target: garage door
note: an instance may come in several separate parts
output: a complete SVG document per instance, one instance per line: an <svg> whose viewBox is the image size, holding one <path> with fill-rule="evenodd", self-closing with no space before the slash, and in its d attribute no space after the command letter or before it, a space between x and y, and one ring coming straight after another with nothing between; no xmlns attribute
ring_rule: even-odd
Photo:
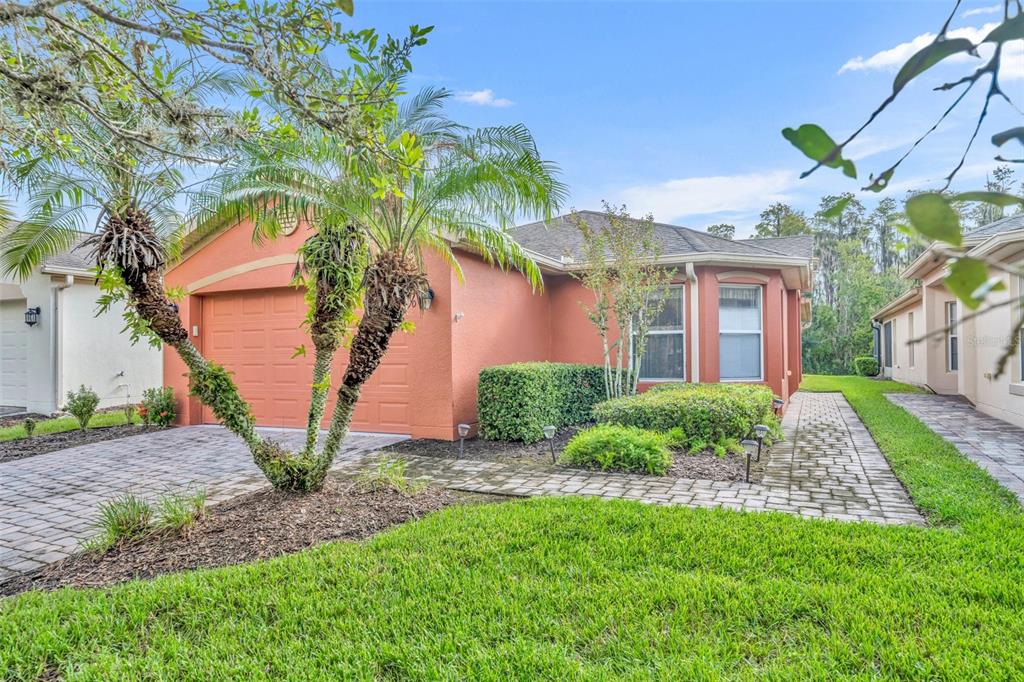
<svg viewBox="0 0 1024 682"><path fill-rule="evenodd" d="M27 350L28 328L24 322L26 300L9 300L0 302L0 405L25 407L27 398Z"/></svg>
<svg viewBox="0 0 1024 682"><path fill-rule="evenodd" d="M283 288L203 296L203 354L231 370L242 394L251 404L259 426L304 427L307 419L313 359L312 342L301 324L306 312L302 292L292 288ZM410 433L409 334L396 334L382 364L363 388L352 422L352 430ZM347 360L343 350L336 358L333 375L334 383L339 382ZM292 358L296 348L305 344L307 355ZM216 418L204 407L204 422L217 423ZM327 411L328 418L334 405L333 389Z"/></svg>

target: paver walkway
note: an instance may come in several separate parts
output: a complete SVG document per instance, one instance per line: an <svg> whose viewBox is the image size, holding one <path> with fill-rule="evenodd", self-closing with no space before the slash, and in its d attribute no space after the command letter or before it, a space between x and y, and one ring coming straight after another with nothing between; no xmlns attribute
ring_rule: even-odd
<svg viewBox="0 0 1024 682"><path fill-rule="evenodd" d="M455 489L517 496L582 495L629 499L655 504L729 508L752 511L775 510L811 517L896 524L923 524L922 518L860 420L841 394L795 394L783 422L787 440L776 445L762 482L754 484L671 478L583 471L568 468L527 470L512 464L403 455L408 464L407 474ZM376 456L343 464L341 471L363 469L373 465Z"/></svg>
<svg viewBox="0 0 1024 682"><path fill-rule="evenodd" d="M205 488L212 503L265 487L266 480L253 462L247 448L238 438L219 426L187 427L85 445L0 464L0 579L61 559L77 549L80 542L96 533L93 529L99 502L130 492L149 499L168 492L180 492L190 486ZM351 434L345 441L338 462L357 457L406 438L376 434ZM260 429L264 433L293 448L301 446L305 433L295 430Z"/></svg>
<svg viewBox="0 0 1024 682"><path fill-rule="evenodd" d="M978 411L966 400L958 396L943 396L927 394L887 394L888 400L903 407L919 419L932 430L953 444L964 454L989 472L993 477L1017 496L1024 505L1024 430L997 418L986 415Z"/></svg>

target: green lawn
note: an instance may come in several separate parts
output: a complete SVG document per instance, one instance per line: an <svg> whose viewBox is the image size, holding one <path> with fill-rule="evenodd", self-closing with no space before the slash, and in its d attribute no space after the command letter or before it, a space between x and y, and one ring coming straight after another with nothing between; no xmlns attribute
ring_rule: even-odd
<svg viewBox="0 0 1024 682"><path fill-rule="evenodd" d="M79 428L77 420L73 417L62 417L58 418L38 420L34 432L35 436L69 431ZM122 425L127 423L126 417L121 410L109 412L97 413L90 419L89 428ZM0 441L6 441L25 438L27 434L22 423L17 425L0 428ZM138 424L142 422L136 415L133 419L133 423Z"/></svg>
<svg viewBox="0 0 1024 682"><path fill-rule="evenodd" d="M0 678L31 678L56 671L80 679L192 678L537 679L891 678L912 679L1008 679L1024 675L1024 518L1013 499L909 415L880 398L882 390L904 389L892 383L811 377L804 389L844 391L884 448L912 494L940 528L891 527L800 519L786 515L651 507L624 501L564 498L447 509L362 543L336 543L268 562L175 576L111 589L23 595L0 605Z"/></svg>

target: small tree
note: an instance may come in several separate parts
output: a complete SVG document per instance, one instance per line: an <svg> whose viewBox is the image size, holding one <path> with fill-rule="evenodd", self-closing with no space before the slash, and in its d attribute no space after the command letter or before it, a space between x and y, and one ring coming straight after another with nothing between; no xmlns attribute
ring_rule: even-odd
<svg viewBox="0 0 1024 682"><path fill-rule="evenodd" d="M75 417L79 424L80 429L85 430L87 427L99 404L99 397L91 388L81 385L78 391L69 391L67 395L67 401L66 410Z"/></svg>
<svg viewBox="0 0 1024 682"><path fill-rule="evenodd" d="M668 287L675 274L675 269L666 269L656 263L662 249L656 239L653 217L649 214L641 219L633 219L624 207L615 207L603 201L605 215L593 225L575 211L569 219L582 235L584 268L573 275L596 297L593 305L584 305L588 318L595 326L601 339L604 359L606 393L609 399L636 393L640 367L651 325L664 309Z"/></svg>

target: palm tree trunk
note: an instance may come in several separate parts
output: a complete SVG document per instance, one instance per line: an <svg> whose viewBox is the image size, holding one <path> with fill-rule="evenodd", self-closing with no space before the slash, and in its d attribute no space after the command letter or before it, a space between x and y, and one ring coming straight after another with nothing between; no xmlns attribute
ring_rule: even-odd
<svg viewBox="0 0 1024 682"><path fill-rule="evenodd" d="M313 382L311 389L311 395L306 434L306 440L301 455L308 457L315 456L321 421L326 410L326 405L330 387L329 382L331 366L335 350L316 346L314 364L312 376Z"/></svg>
<svg viewBox="0 0 1024 682"><path fill-rule="evenodd" d="M378 367L388 348L391 337L401 324L409 307L420 290L426 288L426 281L416 264L395 253L386 252L379 255L367 270L363 315L359 322L349 352L349 362L337 394L337 400L321 457L329 462L333 461L348 430L354 408L362 386Z"/></svg>

